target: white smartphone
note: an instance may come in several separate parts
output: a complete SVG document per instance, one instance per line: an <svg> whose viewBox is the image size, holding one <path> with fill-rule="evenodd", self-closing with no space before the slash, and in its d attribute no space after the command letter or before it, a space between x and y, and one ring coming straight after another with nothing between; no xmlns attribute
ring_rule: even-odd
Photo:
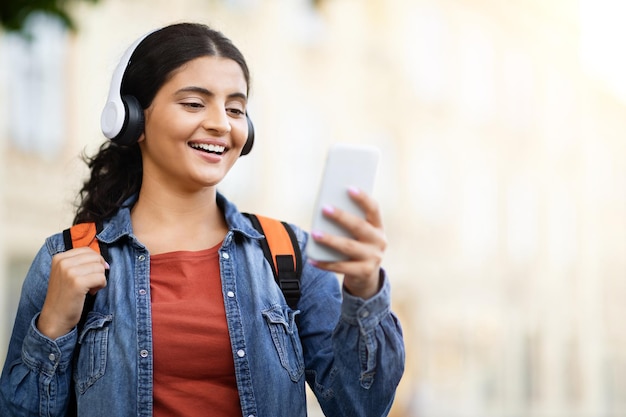
<svg viewBox="0 0 626 417"><path fill-rule="evenodd" d="M348 195L348 188L352 186L372 195L377 170L379 155L379 149L373 146L338 143L331 146L329 149L313 215L312 230L328 234L351 237L347 231L324 216L322 212L323 207L327 205L335 207L358 216L365 217L362 210ZM346 256L324 245L316 243L311 236L307 243L306 252L310 258L320 261L336 261L345 260Z"/></svg>

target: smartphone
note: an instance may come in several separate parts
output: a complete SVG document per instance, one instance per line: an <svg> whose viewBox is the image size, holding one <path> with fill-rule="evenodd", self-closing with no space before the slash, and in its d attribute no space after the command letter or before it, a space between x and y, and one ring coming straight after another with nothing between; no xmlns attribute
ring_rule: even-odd
<svg viewBox="0 0 626 417"><path fill-rule="evenodd" d="M348 188L352 186L372 195L379 157L379 149L373 146L339 143L333 145L329 148L313 214L312 231L319 231L325 234L329 234L350 237L347 231L324 216L321 209L327 205L335 207L358 216L364 217L364 212L348 195ZM336 261L345 260L346 256L324 245L317 243L311 238L307 242L306 253L310 258L320 261Z"/></svg>

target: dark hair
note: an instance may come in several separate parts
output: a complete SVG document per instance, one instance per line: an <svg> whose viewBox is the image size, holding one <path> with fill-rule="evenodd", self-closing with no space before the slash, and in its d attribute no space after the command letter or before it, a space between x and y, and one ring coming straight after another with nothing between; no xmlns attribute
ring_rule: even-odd
<svg viewBox="0 0 626 417"><path fill-rule="evenodd" d="M131 95L137 98L143 109L148 108L158 91L177 69L191 60L205 56L217 56L231 59L238 63L242 70L249 90L250 82L249 70L242 54L222 33L202 24L192 23L180 23L164 27L148 35L137 47L132 55L123 77L121 91L121 95ZM74 219L74 223L104 220L114 215L127 199L138 192L141 186L143 169L139 145L121 146L111 141L106 141L94 157L82 156L91 171L91 175L84 183L78 195L77 211Z"/></svg>

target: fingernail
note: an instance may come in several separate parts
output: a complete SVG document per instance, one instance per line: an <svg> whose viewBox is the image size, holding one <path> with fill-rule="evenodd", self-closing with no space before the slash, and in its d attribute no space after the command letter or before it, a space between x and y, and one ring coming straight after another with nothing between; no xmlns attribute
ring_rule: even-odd
<svg viewBox="0 0 626 417"><path fill-rule="evenodd" d="M323 213L328 214L333 214L335 212L335 208L329 205L324 205L322 209Z"/></svg>
<svg viewBox="0 0 626 417"><path fill-rule="evenodd" d="M108 269L106 270L110 269L110 267L109 263L105 261L105 269Z"/></svg>
<svg viewBox="0 0 626 417"><path fill-rule="evenodd" d="M359 195L361 191L357 187L351 186L348 189L348 193L354 196L355 196Z"/></svg>
<svg viewBox="0 0 626 417"><path fill-rule="evenodd" d="M314 239L319 239L323 237L323 233L319 231L312 231L311 234L312 235Z"/></svg>

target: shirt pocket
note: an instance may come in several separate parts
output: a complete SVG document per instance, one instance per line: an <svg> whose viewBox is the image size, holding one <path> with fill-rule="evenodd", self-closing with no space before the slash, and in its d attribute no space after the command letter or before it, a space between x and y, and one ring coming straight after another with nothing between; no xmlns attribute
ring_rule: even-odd
<svg viewBox="0 0 626 417"><path fill-rule="evenodd" d="M289 308L276 305L262 312L270 331L271 337L282 366L288 373L293 382L299 381L304 371L304 362L302 348L295 319L300 310L294 311Z"/></svg>
<svg viewBox="0 0 626 417"><path fill-rule="evenodd" d="M74 367L73 377L78 391L82 394L98 380L104 375L107 363L107 356L109 325L112 321L112 315L106 315L96 312L90 312L87 318L78 340L76 361Z"/></svg>

